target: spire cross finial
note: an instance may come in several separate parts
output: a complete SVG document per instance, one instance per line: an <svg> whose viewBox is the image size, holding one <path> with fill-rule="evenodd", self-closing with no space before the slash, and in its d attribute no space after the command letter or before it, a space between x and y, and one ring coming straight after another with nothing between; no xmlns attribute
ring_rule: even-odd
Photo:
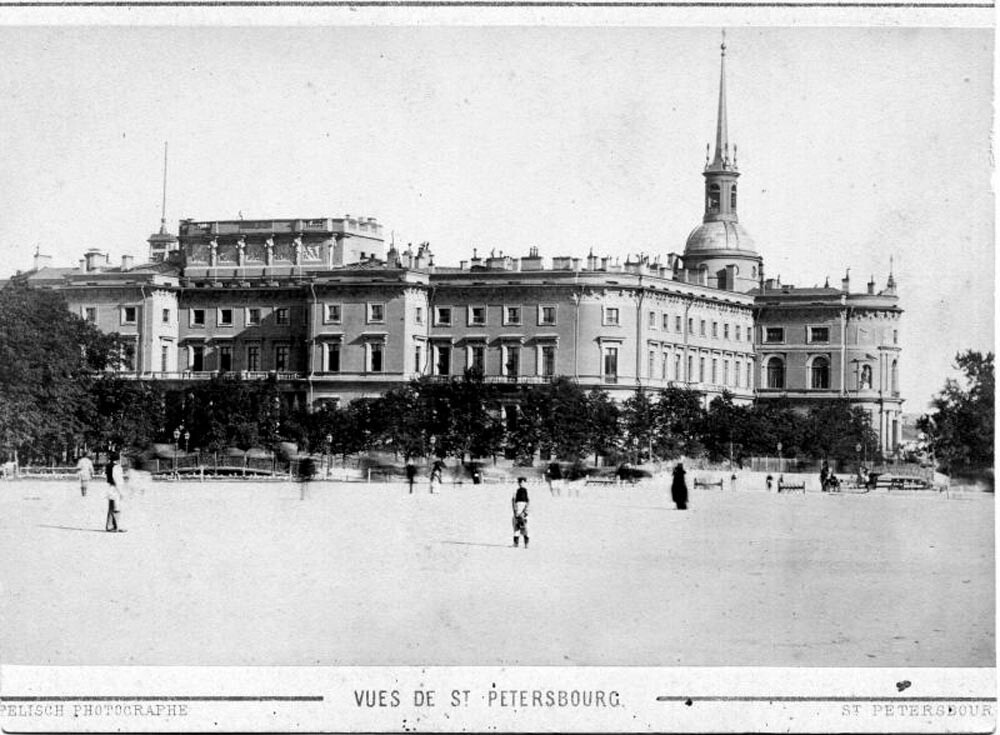
<svg viewBox="0 0 1000 735"><path fill-rule="evenodd" d="M722 29L722 42L720 47L722 56L725 56L726 48L726 43L725 39L726 37L726 33L725 29Z"/></svg>
<svg viewBox="0 0 1000 735"><path fill-rule="evenodd" d="M161 234L166 234L165 214L166 202L167 178L168 143L165 140L164 147L164 163L163 184L161 213Z"/></svg>

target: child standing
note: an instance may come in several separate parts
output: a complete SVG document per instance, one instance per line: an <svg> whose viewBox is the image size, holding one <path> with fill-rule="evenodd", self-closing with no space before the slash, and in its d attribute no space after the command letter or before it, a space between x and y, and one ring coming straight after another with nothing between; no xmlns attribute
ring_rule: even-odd
<svg viewBox="0 0 1000 735"><path fill-rule="evenodd" d="M513 517L512 522L514 534L513 537L513 543L514 547L518 547L519 543L519 533L524 539L524 548L528 548L529 540L527 524L529 500L527 488L525 487L526 477L520 477L517 479L518 485L512 497L512 503Z"/></svg>

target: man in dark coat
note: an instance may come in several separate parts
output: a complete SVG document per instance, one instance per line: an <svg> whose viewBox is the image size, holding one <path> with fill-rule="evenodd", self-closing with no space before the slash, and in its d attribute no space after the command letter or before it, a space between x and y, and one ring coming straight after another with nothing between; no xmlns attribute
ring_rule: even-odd
<svg viewBox="0 0 1000 735"><path fill-rule="evenodd" d="M678 510L682 510L686 509L688 497L688 491L685 479L685 471L682 463L678 462L673 471L673 477L671 489L672 498L675 503Z"/></svg>

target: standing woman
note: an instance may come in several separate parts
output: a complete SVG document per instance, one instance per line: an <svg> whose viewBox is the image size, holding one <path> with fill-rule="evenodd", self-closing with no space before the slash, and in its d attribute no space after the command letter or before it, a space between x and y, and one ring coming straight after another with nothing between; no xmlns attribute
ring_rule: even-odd
<svg viewBox="0 0 1000 735"><path fill-rule="evenodd" d="M107 493L108 503L108 511L106 519L106 532L119 532L123 530L119 528L120 505L122 497L121 491L124 484L124 475L118 455L112 455L108 460L106 475L108 483Z"/></svg>
<svg viewBox="0 0 1000 735"><path fill-rule="evenodd" d="M687 508L688 492L685 479L685 471L682 462L678 462L673 471L673 479L671 489L672 498L675 503L678 510L683 510Z"/></svg>

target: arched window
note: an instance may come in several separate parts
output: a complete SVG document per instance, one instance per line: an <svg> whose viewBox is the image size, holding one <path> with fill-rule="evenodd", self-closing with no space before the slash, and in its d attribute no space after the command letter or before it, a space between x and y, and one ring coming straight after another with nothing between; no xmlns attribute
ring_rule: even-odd
<svg viewBox="0 0 1000 735"><path fill-rule="evenodd" d="M871 366L866 364L861 367L859 379L859 389L871 389L872 385L872 370Z"/></svg>
<svg viewBox="0 0 1000 735"><path fill-rule="evenodd" d="M767 388L774 389L783 389L785 386L785 366L783 360L778 357L771 357L766 364L766 370Z"/></svg>
<svg viewBox="0 0 1000 735"><path fill-rule="evenodd" d="M828 389L830 386L830 365L829 360L825 357L820 356L813 359L810 370L811 376L810 386L814 389Z"/></svg>
<svg viewBox="0 0 1000 735"><path fill-rule="evenodd" d="M737 189L735 183L732 183L730 191L730 209L735 212L737 205Z"/></svg>
<svg viewBox="0 0 1000 735"><path fill-rule="evenodd" d="M894 394L898 393L898 361L894 359L891 365L890 380L891 390Z"/></svg>
<svg viewBox="0 0 1000 735"><path fill-rule="evenodd" d="M711 210L718 210L720 206L721 192L719 184L713 183L708 186L707 208Z"/></svg>

